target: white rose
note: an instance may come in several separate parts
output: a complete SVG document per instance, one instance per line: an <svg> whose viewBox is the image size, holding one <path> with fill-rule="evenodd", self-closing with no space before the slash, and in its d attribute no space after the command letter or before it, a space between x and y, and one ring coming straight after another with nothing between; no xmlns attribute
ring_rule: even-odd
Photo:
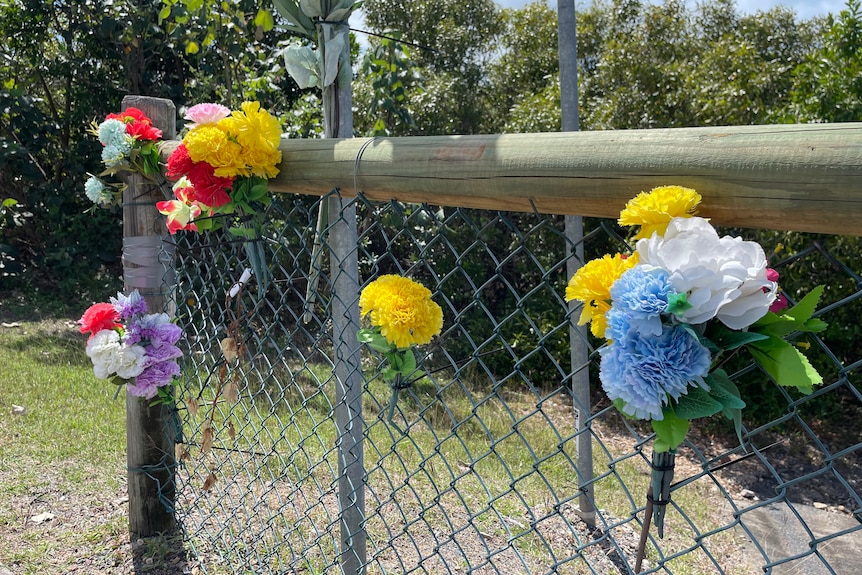
<svg viewBox="0 0 862 575"><path fill-rule="evenodd" d="M731 329L744 329L765 315L776 296L777 284L766 278L767 259L762 248L758 243L728 236L720 237L706 219L694 217L672 219L662 238L654 233L651 238L637 241L637 249L640 264L668 270L670 281L678 293L685 293L692 307L683 314L682 321L693 324L703 323L715 317Z"/></svg>
<svg viewBox="0 0 862 575"><path fill-rule="evenodd" d="M145 352L144 348L137 346L130 347L122 345L119 333L114 330L101 330L87 342L86 352L93 362L95 376L100 379L107 379L116 374L123 379L130 379L140 374L143 369L142 365Z"/></svg>

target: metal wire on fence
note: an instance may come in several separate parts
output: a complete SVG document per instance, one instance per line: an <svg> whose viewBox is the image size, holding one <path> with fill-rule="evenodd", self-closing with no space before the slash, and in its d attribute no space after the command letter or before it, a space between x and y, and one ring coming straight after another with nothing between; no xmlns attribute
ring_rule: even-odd
<svg viewBox="0 0 862 575"><path fill-rule="evenodd" d="M262 242L272 275L259 294L257 284L234 288L247 265L242 244L226 234L176 235L176 314L187 335L188 351L178 403L185 439L178 447L177 517L208 573L550 574L633 573L649 483L650 428L621 417L594 384L591 405L576 405L570 388L573 376L596 366L570 365L570 311L563 297L568 264L577 248L567 236L562 217L344 199L334 193L324 198L285 196L271 206ZM859 243L849 238L761 232L760 243L785 246L771 258L790 300L807 290L812 277L828 287L820 316L831 324L825 334L800 341L826 381L808 397L775 386L766 375L742 360L733 367L736 381L749 401L741 446L730 424L717 419L699 423L680 450L664 538L648 537L644 573L853 573L862 532L859 354L856 344L862 279L845 253L859 254ZM358 234L355 255L361 284L388 273L410 276L428 287L444 311L444 332L418 358L426 374L396 392L377 375L380 357L361 349L361 405L351 404L339 366L354 359L340 347L339 319L360 295L340 292L333 282L349 261L329 254L344 223L351 225L355 209ZM587 258L621 249L622 238L611 222L590 219L582 244ZM593 470L577 465L580 437L591 439ZM359 476L344 471L352 460L362 465ZM585 501L597 512L582 517ZM321 204L331 211L319 219Z"/></svg>

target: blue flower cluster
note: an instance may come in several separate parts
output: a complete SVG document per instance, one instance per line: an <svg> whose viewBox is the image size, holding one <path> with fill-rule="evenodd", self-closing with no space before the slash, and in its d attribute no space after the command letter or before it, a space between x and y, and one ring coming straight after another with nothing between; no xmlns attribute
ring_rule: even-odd
<svg viewBox="0 0 862 575"><path fill-rule="evenodd" d="M638 265L624 273L611 288L612 307L607 314L608 327L605 336L611 343L600 351L601 358L600 375L603 387L611 400L623 400L622 412L637 418L663 420L662 408L671 398L675 400L686 394L689 386L693 384L706 388L704 377L709 373L711 354L688 328L674 321L673 314L669 313L670 299L677 295L665 270Z"/></svg>
<svg viewBox="0 0 862 575"><path fill-rule="evenodd" d="M126 124L116 119L109 119L100 124L98 129L99 139L104 147L102 151L102 159L106 166L112 167L118 164L128 157L131 151L131 141L126 135Z"/></svg>

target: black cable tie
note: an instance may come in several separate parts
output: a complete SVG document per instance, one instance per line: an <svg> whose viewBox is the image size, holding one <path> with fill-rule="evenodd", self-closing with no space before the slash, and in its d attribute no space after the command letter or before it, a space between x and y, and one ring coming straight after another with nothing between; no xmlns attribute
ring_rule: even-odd
<svg viewBox="0 0 862 575"><path fill-rule="evenodd" d="M664 506L668 505L671 501L670 499L666 500L654 498L651 494L647 494L647 500L654 504L655 505L660 506Z"/></svg>

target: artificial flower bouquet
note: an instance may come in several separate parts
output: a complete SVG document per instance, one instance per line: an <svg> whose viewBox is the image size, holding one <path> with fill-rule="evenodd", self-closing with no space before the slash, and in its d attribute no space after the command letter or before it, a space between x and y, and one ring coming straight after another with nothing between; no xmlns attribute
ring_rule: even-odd
<svg viewBox="0 0 862 575"><path fill-rule="evenodd" d="M103 178L124 171L137 172L158 183L162 183L158 144L162 136L162 131L152 125L152 121L139 109L131 107L118 114L108 114L103 122L99 124L93 122L88 131L98 138L103 147L101 157L106 169L98 175L91 175L85 183L85 194L96 206L105 207L119 204L122 198L122 192L126 187L124 183L109 182Z"/></svg>
<svg viewBox="0 0 862 575"><path fill-rule="evenodd" d="M234 214L239 219L238 224L229 228L234 235L249 237L255 234L242 220L242 216L251 216L269 204L267 179L277 176L282 155L280 150L281 128L278 120L261 107L258 102L243 102L240 110L232 111L223 105L208 103L198 104L189 108L184 117L190 122L181 143L168 158L167 176L175 181L174 188L175 199L158 203L158 210L168 218L168 229L172 234L180 230L202 231L216 229L222 225L222 220L212 218L218 214Z"/></svg>
<svg viewBox="0 0 862 575"><path fill-rule="evenodd" d="M127 392L131 395L151 400L153 404L174 402L170 385L181 372L176 360L184 354L176 345L182 336L182 331L165 313L148 314L144 298L135 290L128 297L119 292L116 298L110 298L110 303L96 303L87 310L79 321L81 333L90 333L85 351L92 361L95 376L100 379L108 379L118 385L127 385Z"/></svg>
<svg viewBox="0 0 862 575"><path fill-rule="evenodd" d="M358 341L367 345L373 350L383 355L384 363L379 375L393 388L388 412L388 422L397 428L392 421L400 390L408 387L424 373L417 367L417 360L414 351L415 346L427 344L441 332L443 320L442 308L431 299L431 292L421 284L405 277L390 274L381 276L368 284L361 292L359 302L360 316L369 318L371 327L360 329L357 334Z"/></svg>
<svg viewBox="0 0 862 575"><path fill-rule="evenodd" d="M231 235L247 240L244 247L260 287L269 275L260 243L262 212L270 203L267 179L277 176L282 156L279 146L282 132L278 120L261 107L259 102L242 102L240 110L233 111L222 105L210 103L198 104L189 108L184 117L190 122L181 143L170 156L167 163L167 176L173 180L174 199L157 203L157 209L167 217L167 227L172 235L181 230L201 231L219 229L227 223L227 230Z"/></svg>
<svg viewBox="0 0 862 575"><path fill-rule="evenodd" d="M741 413L746 403L722 366L728 357L744 348L777 383L806 393L823 380L799 349L784 338L792 333L821 331L827 325L813 315L823 287L816 288L790 309L778 289L778 274L768 267L766 254L758 243L728 236L720 236L707 219L695 216L701 197L693 189L667 185L642 194L629 201L619 218L620 225L639 226L634 253L610 255L588 262L571 279L566 289L566 299L584 303L579 324L590 323L593 335L607 340L600 350L600 381L607 395L625 416L651 421L654 432L652 490L657 528L662 537L664 505L669 501L674 455L688 433L690 420L722 413L733 421L741 442Z"/></svg>

